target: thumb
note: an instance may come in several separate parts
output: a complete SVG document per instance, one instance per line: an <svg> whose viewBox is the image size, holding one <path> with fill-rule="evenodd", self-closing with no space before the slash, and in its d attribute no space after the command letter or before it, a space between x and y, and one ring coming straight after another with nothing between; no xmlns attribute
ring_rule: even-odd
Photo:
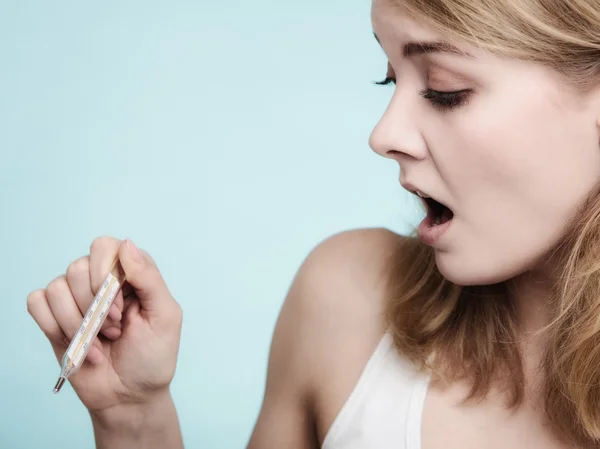
<svg viewBox="0 0 600 449"><path fill-rule="evenodd" d="M126 280L133 288L137 296L140 300L140 304L142 309L152 314L164 310L172 300L171 295L156 265L144 254L137 247L129 238L121 243L119 250L119 259L125 273Z"/></svg>

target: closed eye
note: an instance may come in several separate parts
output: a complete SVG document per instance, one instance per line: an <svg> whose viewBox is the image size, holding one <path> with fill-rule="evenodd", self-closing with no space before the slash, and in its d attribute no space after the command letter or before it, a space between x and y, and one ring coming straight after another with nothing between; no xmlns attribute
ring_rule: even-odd
<svg viewBox="0 0 600 449"><path fill-rule="evenodd" d="M434 106L443 110L450 109L462 106L466 104L468 96L472 89L465 89L457 91L438 91L428 88L418 92L424 98L430 101ZM396 80L393 78L388 76L383 81L375 82L378 85L383 85L396 84Z"/></svg>

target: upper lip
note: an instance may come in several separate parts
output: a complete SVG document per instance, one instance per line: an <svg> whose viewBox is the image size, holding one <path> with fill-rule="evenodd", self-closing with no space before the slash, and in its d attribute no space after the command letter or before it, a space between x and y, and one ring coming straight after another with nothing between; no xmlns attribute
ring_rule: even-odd
<svg viewBox="0 0 600 449"><path fill-rule="evenodd" d="M402 187L414 194L417 195L417 192L419 192L425 196L430 198L443 205L449 208L450 209L446 204L441 201L439 201L436 197L425 190L420 188L413 184L408 182L401 182ZM427 204L425 198L421 198L422 201L426 204Z"/></svg>
<svg viewBox="0 0 600 449"><path fill-rule="evenodd" d="M405 189L414 194L418 194L416 193L419 192L426 196L432 197L426 191L417 187L410 183L401 183L401 184Z"/></svg>

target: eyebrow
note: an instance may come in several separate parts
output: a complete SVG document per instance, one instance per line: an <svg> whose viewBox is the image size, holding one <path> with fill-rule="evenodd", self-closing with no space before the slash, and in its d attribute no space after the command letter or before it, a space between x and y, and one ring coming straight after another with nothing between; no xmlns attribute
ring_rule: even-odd
<svg viewBox="0 0 600 449"><path fill-rule="evenodd" d="M475 58L472 54L468 53L449 43L444 41L411 41L404 45L403 54L405 57L409 57L413 55L437 53L447 53L462 56L468 58ZM377 35L374 32L373 34L378 43L381 44Z"/></svg>

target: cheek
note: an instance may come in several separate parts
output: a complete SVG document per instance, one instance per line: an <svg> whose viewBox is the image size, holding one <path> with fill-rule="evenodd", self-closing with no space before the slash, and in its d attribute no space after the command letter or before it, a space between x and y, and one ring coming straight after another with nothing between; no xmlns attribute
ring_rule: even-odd
<svg viewBox="0 0 600 449"><path fill-rule="evenodd" d="M437 252L438 267L446 277L459 284L483 284L501 282L532 268L560 237L577 204L600 179L600 151L595 127L584 121L590 118L572 111L568 116L544 97L530 95L526 98L498 100L492 109L471 110L468 117L463 116L461 125L455 126L453 135L461 137L452 143L455 152L448 151L438 165L451 190L456 204L457 219L453 238L446 251Z"/></svg>
<svg viewBox="0 0 600 449"><path fill-rule="evenodd" d="M446 136L454 136L444 147L455 150L438 155L443 159L439 165L441 171L448 167L442 174L452 191L456 194L458 203L463 199L472 198L474 194L488 200L528 202L534 213L543 214L544 210L560 210L577 201L596 183L600 174L600 153L597 128L590 121L590 113L561 105L556 93L549 88L523 84L520 93L508 88L504 93L499 88L493 97L478 99L461 114ZM548 208L549 204L558 206Z"/></svg>
<svg viewBox="0 0 600 449"><path fill-rule="evenodd" d="M504 188L511 187L518 188L545 165L552 170L563 162L565 137L572 132L565 132L561 117L549 107L548 100L541 95L512 96L507 92L498 92L492 97L479 100L463 119L459 130L461 137L460 147L465 153L461 159L467 162L471 170L476 166L490 184L496 183Z"/></svg>

